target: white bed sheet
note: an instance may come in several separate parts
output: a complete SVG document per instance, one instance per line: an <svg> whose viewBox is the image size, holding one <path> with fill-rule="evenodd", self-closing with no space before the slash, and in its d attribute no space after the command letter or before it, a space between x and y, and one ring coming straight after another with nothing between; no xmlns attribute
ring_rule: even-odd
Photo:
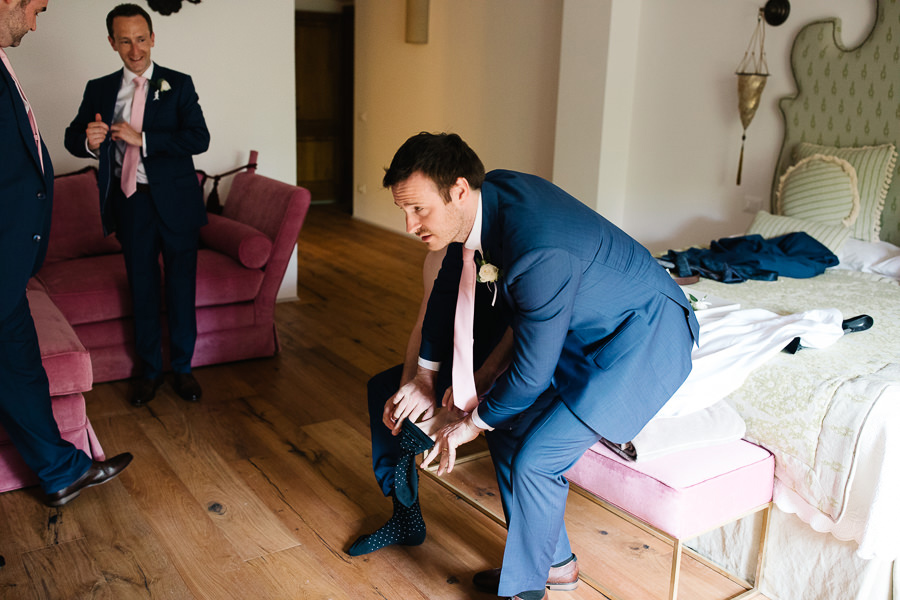
<svg viewBox="0 0 900 600"><path fill-rule="evenodd" d="M759 398L759 383L765 381L761 373L752 377L750 384L727 398L748 422L748 437L766 446L769 439L775 440L777 461L775 503L783 512L795 514L815 530L854 544L856 557L861 560L874 559L889 563L900 557L900 474L900 383L886 385L877 399L868 399L870 408L864 417L857 415L854 420L861 425L852 444L843 450L842 468L847 470L845 487L833 496L842 504L837 510L812 501L808 490L795 491L823 465L828 466L831 456L822 451L823 440L843 421L835 420L832 406L807 407L801 395L789 401L796 404L782 411L781 403L798 390L773 389L760 405L749 406ZM810 372L819 368L822 380L840 372L841 351L860 354L879 349L870 367L856 373L862 378L888 364L900 361L900 320L896 313L900 309L896 284L872 275L844 272L822 275L822 279L837 291L834 297L822 298L819 307L834 306L848 317L871 311L877 323L870 332L851 335L833 349L823 351L807 350L793 357L781 355L762 369L783 369L794 361ZM751 282L731 287L704 279L699 287L704 291L721 297L739 300L744 307L759 306L786 314L810 307L809 298L813 283L808 280L780 280L776 282ZM785 445L785 432L791 432ZM879 297L870 301L865 296Z"/></svg>

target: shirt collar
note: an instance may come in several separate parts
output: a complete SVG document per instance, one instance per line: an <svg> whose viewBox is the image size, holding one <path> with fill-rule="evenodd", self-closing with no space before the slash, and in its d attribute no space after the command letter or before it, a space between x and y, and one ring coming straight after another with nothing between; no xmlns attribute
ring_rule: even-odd
<svg viewBox="0 0 900 600"><path fill-rule="evenodd" d="M123 85L132 84L133 81L138 75L129 70L127 67L123 67L124 74L123 77ZM151 81L155 65L152 61L147 70L142 75L147 81Z"/></svg>
<svg viewBox="0 0 900 600"><path fill-rule="evenodd" d="M471 249L483 254L481 242L482 216L482 203L481 194L479 193L475 220L471 231L464 245L466 248Z"/></svg>

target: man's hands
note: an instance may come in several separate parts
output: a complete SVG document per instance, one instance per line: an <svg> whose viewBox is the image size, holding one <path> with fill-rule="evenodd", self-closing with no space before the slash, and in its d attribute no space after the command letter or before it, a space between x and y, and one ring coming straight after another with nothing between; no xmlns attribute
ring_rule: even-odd
<svg viewBox="0 0 900 600"><path fill-rule="evenodd" d="M416 375L412 380L401 386L397 393L386 402L383 414L383 421L386 426L391 429L393 435L399 435L403 420L407 418L414 422L423 416L427 419L433 415L436 401L434 386L436 372L418 366Z"/></svg>
<svg viewBox="0 0 900 600"><path fill-rule="evenodd" d="M103 122L100 114L96 114L94 122L89 123L86 129L86 134L88 147L92 152L96 152L101 144L105 139L109 131L109 127Z"/></svg>
<svg viewBox="0 0 900 600"><path fill-rule="evenodd" d="M132 146L142 147L143 141L142 134L138 132L127 122L122 122L116 123L110 126L103 122L100 114L96 114L93 122L89 123L86 129L86 134L88 147L91 151L96 153L102 143L106 138L108 134L113 141L123 141Z"/></svg>
<svg viewBox="0 0 900 600"><path fill-rule="evenodd" d="M456 457L456 448L475 439L483 431L474 424L470 415L450 423L442 428L437 434L435 445L429 452L422 463L420 468L426 468L440 454L440 463L437 474L441 476L452 471Z"/></svg>

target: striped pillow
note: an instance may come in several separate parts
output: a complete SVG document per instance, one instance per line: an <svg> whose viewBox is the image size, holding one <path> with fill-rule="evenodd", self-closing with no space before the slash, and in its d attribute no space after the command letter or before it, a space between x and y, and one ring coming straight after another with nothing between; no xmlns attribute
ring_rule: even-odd
<svg viewBox="0 0 900 600"><path fill-rule="evenodd" d="M818 154L803 159L787 170L780 180L776 195L776 212L781 215L835 225L852 226L857 219L860 207L860 203L856 171L848 161L837 157Z"/></svg>
<svg viewBox="0 0 900 600"><path fill-rule="evenodd" d="M837 254L851 234L851 229L842 225L831 225L820 222L804 220L783 216L773 215L765 211L759 211L747 232L748 235L757 234L765 238L775 237L789 233L803 231Z"/></svg>
<svg viewBox="0 0 900 600"><path fill-rule="evenodd" d="M860 207L858 218L851 228L853 237L865 241L875 242L880 240L881 219L885 198L895 166L897 155L894 144L886 144L877 146L840 148L823 146L802 141L795 149L795 158L799 160L818 154L833 156L847 161L854 167L857 176Z"/></svg>

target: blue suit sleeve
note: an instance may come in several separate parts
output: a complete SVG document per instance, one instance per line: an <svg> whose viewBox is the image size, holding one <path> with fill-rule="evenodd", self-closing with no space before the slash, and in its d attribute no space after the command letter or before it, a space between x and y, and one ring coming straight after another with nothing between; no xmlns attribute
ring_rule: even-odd
<svg viewBox="0 0 900 600"><path fill-rule="evenodd" d="M190 76L186 76L178 82L173 84L173 89L167 93L177 93L177 105L175 109L177 116L177 127L173 130L155 130L149 129L144 132L146 137L146 156L191 156L203 153L208 149L210 141L210 135L199 103L199 99ZM165 123L165 118L159 120Z"/></svg>
<svg viewBox="0 0 900 600"><path fill-rule="evenodd" d="M92 90L92 82L89 82L85 89L81 104L75 117L65 131L64 138L64 146L72 155L82 158L92 158L86 147L86 130L89 123L95 120L95 115L100 112L99 103L99 94Z"/></svg>
<svg viewBox="0 0 900 600"><path fill-rule="evenodd" d="M500 426L532 405L539 395L549 387L567 336L581 279L581 262L563 250L546 248L533 251L516 262L508 272L507 291L513 306L514 355L509 368L479 407L479 416L490 426Z"/></svg>

